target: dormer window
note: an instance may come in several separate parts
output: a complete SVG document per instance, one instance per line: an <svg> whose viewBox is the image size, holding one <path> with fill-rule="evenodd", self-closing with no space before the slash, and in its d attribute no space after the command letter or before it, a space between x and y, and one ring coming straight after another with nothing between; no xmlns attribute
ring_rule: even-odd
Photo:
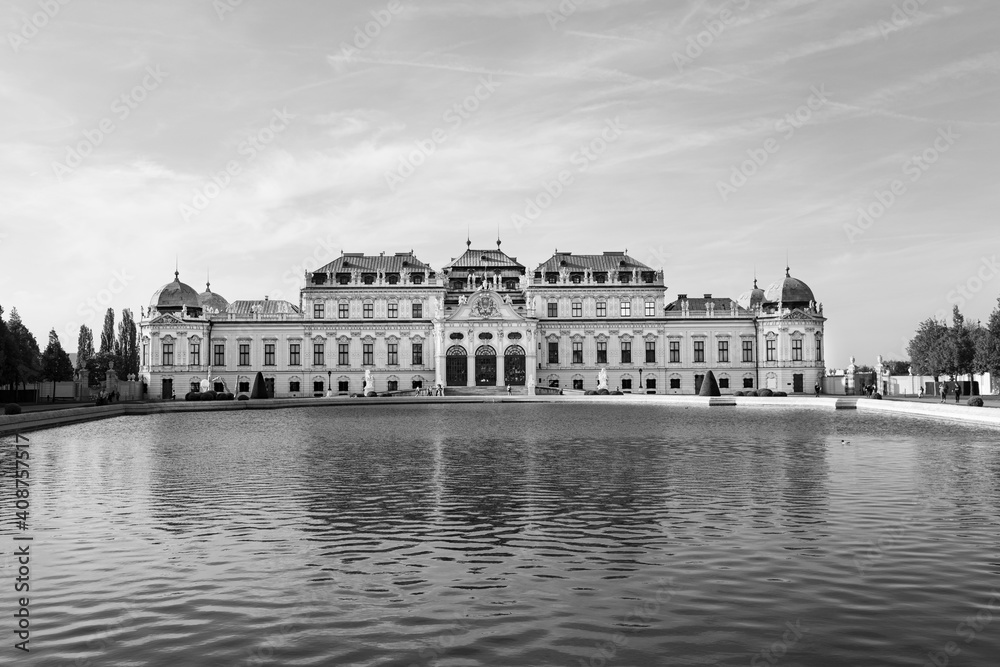
<svg viewBox="0 0 1000 667"><path fill-rule="evenodd" d="M423 274L413 274L411 277L412 284L418 285L423 284Z"/></svg>

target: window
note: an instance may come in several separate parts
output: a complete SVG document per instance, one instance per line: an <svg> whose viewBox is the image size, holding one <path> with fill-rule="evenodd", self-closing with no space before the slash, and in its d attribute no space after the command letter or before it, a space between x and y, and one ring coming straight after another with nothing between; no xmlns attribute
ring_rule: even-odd
<svg viewBox="0 0 1000 667"><path fill-rule="evenodd" d="M669 342L669 363L680 363L680 341L675 341L673 340Z"/></svg>
<svg viewBox="0 0 1000 667"><path fill-rule="evenodd" d="M372 343L363 343L363 365L374 365L374 356L373 352L374 344Z"/></svg>
<svg viewBox="0 0 1000 667"><path fill-rule="evenodd" d="M632 345L630 341L623 341L621 344L621 363L631 363L632 361L631 355Z"/></svg>
<svg viewBox="0 0 1000 667"><path fill-rule="evenodd" d="M196 343L192 342L189 349L189 364L197 366L200 365L200 343Z"/></svg>
<svg viewBox="0 0 1000 667"><path fill-rule="evenodd" d="M801 339L792 339L792 361L803 361L803 348Z"/></svg>
<svg viewBox="0 0 1000 667"><path fill-rule="evenodd" d="M412 319L419 319L423 317L422 312L422 303L412 303Z"/></svg>
<svg viewBox="0 0 1000 667"><path fill-rule="evenodd" d="M142 349L142 366L148 366L148 359L149 345L146 343L144 343Z"/></svg>
<svg viewBox="0 0 1000 667"><path fill-rule="evenodd" d="M338 343L338 366L350 366L349 349L349 343Z"/></svg>
<svg viewBox="0 0 1000 667"><path fill-rule="evenodd" d="M743 388L747 389L751 389L754 387L754 383L753 378L744 378L743 381Z"/></svg>
<svg viewBox="0 0 1000 667"><path fill-rule="evenodd" d="M423 366L423 343L412 343L412 366Z"/></svg>
<svg viewBox="0 0 1000 667"><path fill-rule="evenodd" d="M656 388L656 379L654 378L647 378L646 381L646 389L649 390L655 390Z"/></svg>
<svg viewBox="0 0 1000 667"><path fill-rule="evenodd" d="M656 346L655 341L647 341L645 344L645 359L646 363L656 363Z"/></svg>
<svg viewBox="0 0 1000 667"><path fill-rule="evenodd" d="M289 365L293 366L297 366L301 365L301 345L298 343L291 343L289 346Z"/></svg>
<svg viewBox="0 0 1000 667"><path fill-rule="evenodd" d="M766 344L766 361L772 362L776 360L776 339L767 339Z"/></svg>
<svg viewBox="0 0 1000 667"><path fill-rule="evenodd" d="M645 317L654 317L656 313L655 312L655 301L647 300L645 303Z"/></svg>
<svg viewBox="0 0 1000 667"><path fill-rule="evenodd" d="M558 317L558 303L553 301L547 302L547 317Z"/></svg>
<svg viewBox="0 0 1000 667"><path fill-rule="evenodd" d="M162 348L162 354L163 358L162 363L163 366L173 366L173 343L163 343Z"/></svg>
<svg viewBox="0 0 1000 667"><path fill-rule="evenodd" d="M621 382L622 390L631 390L632 388L632 380L630 379L622 379Z"/></svg>
<svg viewBox="0 0 1000 667"><path fill-rule="evenodd" d="M338 306L338 315L340 319L347 319L350 317L349 308L349 303L345 302L340 302Z"/></svg>
<svg viewBox="0 0 1000 667"><path fill-rule="evenodd" d="M246 343L240 343L238 347L238 355L239 353L238 362L239 366L250 366L250 344Z"/></svg>
<svg viewBox="0 0 1000 667"><path fill-rule="evenodd" d="M214 344L214 358L213 365L216 366L223 367L226 365L225 358L225 344Z"/></svg>
<svg viewBox="0 0 1000 667"><path fill-rule="evenodd" d="M200 383L198 382L191 382L190 385L190 391L193 392L200 392Z"/></svg>
<svg viewBox="0 0 1000 667"><path fill-rule="evenodd" d="M325 365L325 343L313 343L314 351L313 366L320 366Z"/></svg>
<svg viewBox="0 0 1000 667"><path fill-rule="evenodd" d="M320 380L313 382L313 392L324 392L324 382Z"/></svg>
<svg viewBox="0 0 1000 667"><path fill-rule="evenodd" d="M323 319L325 315L325 302L314 302L314 319Z"/></svg>
<svg viewBox="0 0 1000 667"><path fill-rule="evenodd" d="M398 318L398 303L388 303L388 317L393 319Z"/></svg>
<svg viewBox="0 0 1000 667"><path fill-rule="evenodd" d="M704 341L694 341L694 357L693 361L696 363L705 363L705 345Z"/></svg>
<svg viewBox="0 0 1000 667"><path fill-rule="evenodd" d="M387 390L391 392L398 391L398 381L394 380L387 380Z"/></svg>
<svg viewBox="0 0 1000 667"><path fill-rule="evenodd" d="M423 387L423 381L421 380L413 380L412 383L412 389L422 389Z"/></svg>
<svg viewBox="0 0 1000 667"><path fill-rule="evenodd" d="M752 340L742 340L742 361L745 363L752 362L754 361L753 342Z"/></svg>
<svg viewBox="0 0 1000 667"><path fill-rule="evenodd" d="M423 284L424 278L423 274L412 274L410 279L411 279L412 284L417 285Z"/></svg>
<svg viewBox="0 0 1000 667"><path fill-rule="evenodd" d="M577 364L583 364L583 342L572 342L572 363Z"/></svg>
<svg viewBox="0 0 1000 667"><path fill-rule="evenodd" d="M222 392L226 391L225 386L222 382L215 382L213 386L214 388L213 390L218 393L222 393Z"/></svg>
<svg viewBox="0 0 1000 667"><path fill-rule="evenodd" d="M581 379L573 379L572 382L572 386L574 390L583 390L583 380Z"/></svg>
<svg viewBox="0 0 1000 667"><path fill-rule="evenodd" d="M553 364L559 363L559 347L558 342L554 341L550 341L548 344L548 363Z"/></svg>
<svg viewBox="0 0 1000 667"><path fill-rule="evenodd" d="M301 388L300 381L296 380L291 380L289 383L289 391L295 393L300 392Z"/></svg>
<svg viewBox="0 0 1000 667"><path fill-rule="evenodd" d="M349 381L344 380L340 380L338 383L338 392L349 392Z"/></svg>
<svg viewBox="0 0 1000 667"><path fill-rule="evenodd" d="M729 363L729 341L725 340L720 340L718 343L718 362L723 363Z"/></svg>
<svg viewBox="0 0 1000 667"><path fill-rule="evenodd" d="M597 364L607 364L607 342L597 341Z"/></svg>
<svg viewBox="0 0 1000 667"><path fill-rule="evenodd" d="M823 361L822 344L822 340L819 336L815 340L815 357L816 361Z"/></svg>
<svg viewBox="0 0 1000 667"><path fill-rule="evenodd" d="M250 381L238 381L238 392L250 392Z"/></svg>
<svg viewBox="0 0 1000 667"><path fill-rule="evenodd" d="M372 302L367 302L363 304L363 317L366 319L372 319L374 315L374 306Z"/></svg>
<svg viewBox="0 0 1000 667"><path fill-rule="evenodd" d="M681 387L681 382L680 378L670 378L670 389L675 390L679 390Z"/></svg>
<svg viewBox="0 0 1000 667"><path fill-rule="evenodd" d="M606 301L598 301L596 305L597 309L596 308L596 313L597 317L601 317L602 318L607 316L607 305Z"/></svg>
<svg viewBox="0 0 1000 667"><path fill-rule="evenodd" d="M264 366L275 366L275 344L271 343L264 344Z"/></svg>
<svg viewBox="0 0 1000 667"><path fill-rule="evenodd" d="M730 382L729 378L723 377L719 379L719 385L720 389L730 389Z"/></svg>
<svg viewBox="0 0 1000 667"><path fill-rule="evenodd" d="M630 317L631 309L631 303L627 301L620 302L620 317Z"/></svg>
<svg viewBox="0 0 1000 667"><path fill-rule="evenodd" d="M387 343L387 354L388 356L387 365L398 365L398 343Z"/></svg>
<svg viewBox="0 0 1000 667"><path fill-rule="evenodd" d="M572 317L582 317L582 302L574 301L572 304Z"/></svg>

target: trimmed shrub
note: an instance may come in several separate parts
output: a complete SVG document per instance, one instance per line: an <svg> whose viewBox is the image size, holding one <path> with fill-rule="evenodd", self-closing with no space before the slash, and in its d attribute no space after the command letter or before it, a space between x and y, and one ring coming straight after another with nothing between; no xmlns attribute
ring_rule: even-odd
<svg viewBox="0 0 1000 667"><path fill-rule="evenodd" d="M757 391L757 395L761 397L770 397L774 395L774 392L769 389L765 388Z"/></svg>
<svg viewBox="0 0 1000 667"><path fill-rule="evenodd" d="M745 396L751 397L755 397L759 396L758 392L756 390L752 390L745 393Z"/></svg>
<svg viewBox="0 0 1000 667"><path fill-rule="evenodd" d="M230 401L235 399L234 394L227 392L221 392L217 394L216 400L221 400Z"/></svg>
<svg viewBox="0 0 1000 667"><path fill-rule="evenodd" d="M356 393L352 393L348 396L351 398L358 398L360 394Z"/></svg>
<svg viewBox="0 0 1000 667"><path fill-rule="evenodd" d="M214 391L209 391L201 393L200 400L205 401L212 401L217 400L218 394Z"/></svg>
<svg viewBox="0 0 1000 667"><path fill-rule="evenodd" d="M597 395L597 392L594 390L589 390L585 391L585 393L586 396L592 396Z"/></svg>
<svg viewBox="0 0 1000 667"><path fill-rule="evenodd" d="M717 397L722 395L713 371L709 370L706 375L703 381L698 396Z"/></svg>
<svg viewBox="0 0 1000 667"><path fill-rule="evenodd" d="M786 392L782 391L775 391L774 393L773 391L773 396L778 397L787 397L788 395Z"/></svg>
<svg viewBox="0 0 1000 667"><path fill-rule="evenodd" d="M610 395L618 395L620 396L625 394L621 391L613 391L615 392L611 392Z"/></svg>
<svg viewBox="0 0 1000 667"><path fill-rule="evenodd" d="M378 395L375 391L370 391L365 393L365 397L369 398L372 397L377 397Z"/></svg>
<svg viewBox="0 0 1000 667"><path fill-rule="evenodd" d="M737 391L733 393L733 396L740 397L744 396L745 395L743 391Z"/></svg>
<svg viewBox="0 0 1000 667"><path fill-rule="evenodd" d="M188 392L185 396L185 401L197 401L201 400L202 395L200 392L196 392L192 391L193 392Z"/></svg>
<svg viewBox="0 0 1000 667"><path fill-rule="evenodd" d="M16 415L22 413L22 409L20 405L15 403L5 404L4 411L4 415ZM981 399L980 404L981 406Z"/></svg>
<svg viewBox="0 0 1000 667"><path fill-rule="evenodd" d="M382 397L393 397L393 394L388 392L385 392L380 395Z"/></svg>
<svg viewBox="0 0 1000 667"><path fill-rule="evenodd" d="M607 389L603 389L597 390L597 395L601 395L604 396L609 395L612 393Z"/></svg>
<svg viewBox="0 0 1000 667"><path fill-rule="evenodd" d="M967 400L967 405L974 407L983 407L984 403L982 398L978 396L974 396Z"/></svg>
<svg viewBox="0 0 1000 667"><path fill-rule="evenodd" d="M262 372L258 372L255 377L250 396L253 399L265 399L269 398L264 377Z"/></svg>
<svg viewBox="0 0 1000 667"><path fill-rule="evenodd" d="M882 400L882 395L878 393L874 393L871 397L873 399L878 400Z"/></svg>
<svg viewBox="0 0 1000 667"><path fill-rule="evenodd" d="M237 398L237 400L243 401L250 400L250 399L249 395L245 394L240 394Z"/></svg>

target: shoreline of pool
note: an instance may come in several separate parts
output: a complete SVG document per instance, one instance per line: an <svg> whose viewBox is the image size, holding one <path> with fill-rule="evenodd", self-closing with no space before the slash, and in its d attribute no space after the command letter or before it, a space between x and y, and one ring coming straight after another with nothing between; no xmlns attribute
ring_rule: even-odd
<svg viewBox="0 0 1000 667"><path fill-rule="evenodd" d="M722 396L715 397L665 395L631 395L617 396L550 395L546 396L479 396L347 398L341 397L267 399L263 400L191 402L181 401L116 404L24 413L20 415L0 415L0 437L127 415L140 416L181 412L206 412L321 407L504 403L601 403L750 408L759 407L835 410L854 410L871 413L893 414L976 425L1000 427L1000 410L957 405L864 399L856 397L805 396L771 397Z"/></svg>

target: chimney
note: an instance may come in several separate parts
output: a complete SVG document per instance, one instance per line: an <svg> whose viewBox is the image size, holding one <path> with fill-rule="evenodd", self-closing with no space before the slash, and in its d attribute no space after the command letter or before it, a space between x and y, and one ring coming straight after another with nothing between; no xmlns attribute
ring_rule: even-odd
<svg viewBox="0 0 1000 667"><path fill-rule="evenodd" d="M685 294L678 294L678 300L680 300L682 301L687 299L689 295Z"/></svg>
<svg viewBox="0 0 1000 667"><path fill-rule="evenodd" d="M712 294L708 293L705 293L704 296L705 299L712 299Z"/></svg>

